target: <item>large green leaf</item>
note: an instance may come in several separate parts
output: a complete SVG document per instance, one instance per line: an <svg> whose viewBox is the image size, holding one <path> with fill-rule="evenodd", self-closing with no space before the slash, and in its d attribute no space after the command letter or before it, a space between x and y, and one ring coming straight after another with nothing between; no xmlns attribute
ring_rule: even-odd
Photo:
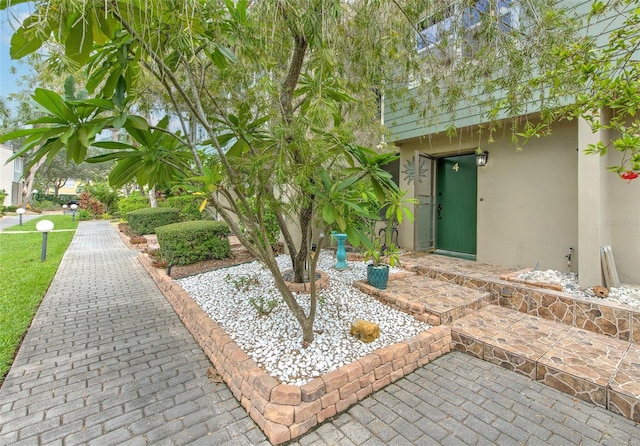
<svg viewBox="0 0 640 446"><path fill-rule="evenodd" d="M93 145L97 147L113 150L126 150L134 148L131 145L115 141L100 141L98 142L94 142Z"/></svg>
<svg viewBox="0 0 640 446"><path fill-rule="evenodd" d="M39 127L41 128L26 129L22 129L7 133L3 135L0 135L0 143L30 135L43 133L49 130L46 128Z"/></svg>
<svg viewBox="0 0 640 446"><path fill-rule="evenodd" d="M323 219L326 223L330 225L334 223L336 221L336 217L337 215L335 207L331 203L327 203L323 206L322 215L323 215Z"/></svg>
<svg viewBox="0 0 640 446"><path fill-rule="evenodd" d="M120 75L117 80L113 97L113 103L118 107L122 107L124 103L125 99L125 95L127 88L127 84L124 76Z"/></svg>
<svg viewBox="0 0 640 446"><path fill-rule="evenodd" d="M105 14L101 12L96 8L92 17L91 18L93 22L92 31L93 29L93 38L97 45L101 45L105 43L109 38L113 37L116 28L117 22L110 16Z"/></svg>
<svg viewBox="0 0 640 446"><path fill-rule="evenodd" d="M65 55L80 65L84 65L89 61L89 57L93 46L93 37L92 22L91 20L87 20L83 17L77 17L70 29L65 42Z"/></svg>
<svg viewBox="0 0 640 446"><path fill-rule="evenodd" d="M114 129L119 130L123 127L126 122L128 114L124 112L114 118L113 123L113 125Z"/></svg>
<svg viewBox="0 0 640 446"><path fill-rule="evenodd" d="M30 19L25 20L25 24L18 29L13 35L11 39L10 53L11 59L19 59L35 52L42 46L43 40L33 32L27 28Z"/></svg>
<svg viewBox="0 0 640 446"><path fill-rule="evenodd" d="M68 122L77 123L77 118L71 109L67 106L59 95L53 91L41 88L36 88L35 92L32 97L40 105L47 111L53 115Z"/></svg>
<svg viewBox="0 0 640 446"><path fill-rule="evenodd" d="M68 76L65 80L64 85L65 97L65 101L72 101L76 99L75 94L75 89L76 85L75 78L72 76Z"/></svg>
<svg viewBox="0 0 640 446"><path fill-rule="evenodd" d="M114 167L109 175L109 180L112 185L116 187L121 187L134 179L140 167L139 160L134 158L119 161Z"/></svg>
<svg viewBox="0 0 640 446"><path fill-rule="evenodd" d="M145 131L149 129L149 125L145 118L135 115L128 115L127 120L125 124L125 129L131 127L136 129Z"/></svg>
<svg viewBox="0 0 640 446"><path fill-rule="evenodd" d="M88 135L89 133L86 125L81 125L77 130L77 136L78 140L83 147L89 147L89 143L90 144Z"/></svg>

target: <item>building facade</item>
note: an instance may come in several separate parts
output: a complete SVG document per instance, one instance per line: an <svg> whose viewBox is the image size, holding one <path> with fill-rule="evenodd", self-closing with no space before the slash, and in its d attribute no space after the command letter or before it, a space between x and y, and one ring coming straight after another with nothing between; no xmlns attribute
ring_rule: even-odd
<svg viewBox="0 0 640 446"><path fill-rule="evenodd" d="M392 135L392 141L400 150L400 160L397 170L400 187L419 202L414 208L415 222L404 221L400 228L399 241L401 247L415 251L429 251L517 268L536 268L578 272L581 287L603 284L600 248L611 245L621 283L640 283L640 182L627 182L605 168L619 163L617 152L606 156L586 155L582 149L601 140L606 144L613 138L608 130L594 132L585 120L562 121L554 123L550 136L530 140L522 151L512 142L509 121L502 122L502 128L493 134L491 141L479 131L487 121L475 108L461 105L449 123L445 118L438 121L456 127L457 133L453 139L443 125L430 125L407 107L385 108L384 120ZM429 22L422 34L427 43L437 38L437 30L447 28L441 22ZM475 154L486 151L489 155L485 166L478 166ZM589 8L591 3L579 3L576 8ZM610 116L604 109L600 118L606 121Z"/></svg>
<svg viewBox="0 0 640 446"><path fill-rule="evenodd" d="M9 158L14 154L13 150L7 146L0 144L0 190L4 190L6 194L4 201L1 205L6 206L17 206L21 204L23 187L24 185L22 179L24 163L22 158L18 158L8 163Z"/></svg>

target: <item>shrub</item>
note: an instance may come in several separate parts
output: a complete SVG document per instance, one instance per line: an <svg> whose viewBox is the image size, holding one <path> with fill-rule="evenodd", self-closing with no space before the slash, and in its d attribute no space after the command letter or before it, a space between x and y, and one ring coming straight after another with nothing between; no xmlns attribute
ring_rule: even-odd
<svg viewBox="0 0 640 446"><path fill-rule="evenodd" d="M201 200L188 195L183 195L181 196L173 196L169 197L163 202L162 206L170 207L179 209L180 221L190 221L207 219L211 219L211 216L206 211L200 212L199 208Z"/></svg>
<svg viewBox="0 0 640 446"><path fill-rule="evenodd" d="M153 250L147 250L147 254L148 254L152 261L153 266L157 267L158 268L165 268L168 266L168 262L163 258L161 253L160 250L155 249Z"/></svg>
<svg viewBox="0 0 640 446"><path fill-rule="evenodd" d="M127 220L132 230L141 235L148 234L154 234L156 228L174 223L179 223L179 209L159 207L160 208L152 208L140 209L133 211L127 212Z"/></svg>
<svg viewBox="0 0 640 446"><path fill-rule="evenodd" d="M171 265L186 265L205 260L226 258L230 256L231 252L228 239L229 229L226 223L208 220L200 220L163 226L156 229L158 241L162 255Z"/></svg>
<svg viewBox="0 0 640 446"><path fill-rule="evenodd" d="M92 217L96 217L102 215L104 212L104 207L102 203L88 192L84 192L79 195L80 198L79 209L83 209L88 210Z"/></svg>
<svg viewBox="0 0 640 446"><path fill-rule="evenodd" d="M88 209L80 209L76 212L76 216L79 221L84 221L91 220L93 217L91 213Z"/></svg>
<svg viewBox="0 0 640 446"><path fill-rule="evenodd" d="M131 195L131 196L120 199L118 203L118 209L120 213L121 218L126 220L128 213L139 209L150 208L149 202L147 198L143 196L139 195Z"/></svg>
<svg viewBox="0 0 640 446"><path fill-rule="evenodd" d="M105 212L112 212L116 206L118 199L118 193L111 188L107 183L97 183L84 186L84 192L90 193L94 197L103 204Z"/></svg>
<svg viewBox="0 0 640 446"><path fill-rule="evenodd" d="M52 201L48 200L41 200L34 203L33 204L34 208L35 208L46 211L56 211L61 209L61 205L57 202Z"/></svg>

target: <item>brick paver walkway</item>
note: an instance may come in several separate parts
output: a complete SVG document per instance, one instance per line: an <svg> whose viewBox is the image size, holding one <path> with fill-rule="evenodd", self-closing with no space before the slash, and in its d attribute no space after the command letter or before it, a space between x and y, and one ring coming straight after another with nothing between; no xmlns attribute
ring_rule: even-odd
<svg viewBox="0 0 640 446"><path fill-rule="evenodd" d="M0 391L0 445L151 444L254 445L268 444L264 436L224 385L208 381L206 374L209 362L137 260L136 253L127 249L108 222L82 223L41 306L15 362ZM293 443L299 445L354 445L515 444L545 445L640 444L640 428L629 420L600 409L501 368L460 353L452 353L442 357L375 394Z"/></svg>
<svg viewBox="0 0 640 446"><path fill-rule="evenodd" d="M107 222L88 222L80 225L27 335L16 360L0 391L0 445L74 444L117 445L124 444L186 444L202 439L212 446L234 438L245 444L257 444L265 438L224 385L210 382L205 374L210 363L136 258L137 253L125 247L114 228Z"/></svg>

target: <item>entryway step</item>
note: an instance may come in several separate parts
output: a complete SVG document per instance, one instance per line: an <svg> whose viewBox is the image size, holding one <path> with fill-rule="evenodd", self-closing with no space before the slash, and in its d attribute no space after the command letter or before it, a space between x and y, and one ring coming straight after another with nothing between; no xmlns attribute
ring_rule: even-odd
<svg viewBox="0 0 640 446"><path fill-rule="evenodd" d="M556 322L551 321L495 305L488 305L478 311L452 322L451 326L454 348L521 374L576 397L640 422L640 348L635 344Z"/></svg>
<svg viewBox="0 0 640 446"><path fill-rule="evenodd" d="M371 286L366 282L355 282L354 286L395 308L412 315L418 319L433 325L448 324L463 317L469 313L484 307L490 303L490 293L461 286L453 283L436 280L423 275L417 275L413 273L402 273L388 281L387 290L380 290Z"/></svg>

